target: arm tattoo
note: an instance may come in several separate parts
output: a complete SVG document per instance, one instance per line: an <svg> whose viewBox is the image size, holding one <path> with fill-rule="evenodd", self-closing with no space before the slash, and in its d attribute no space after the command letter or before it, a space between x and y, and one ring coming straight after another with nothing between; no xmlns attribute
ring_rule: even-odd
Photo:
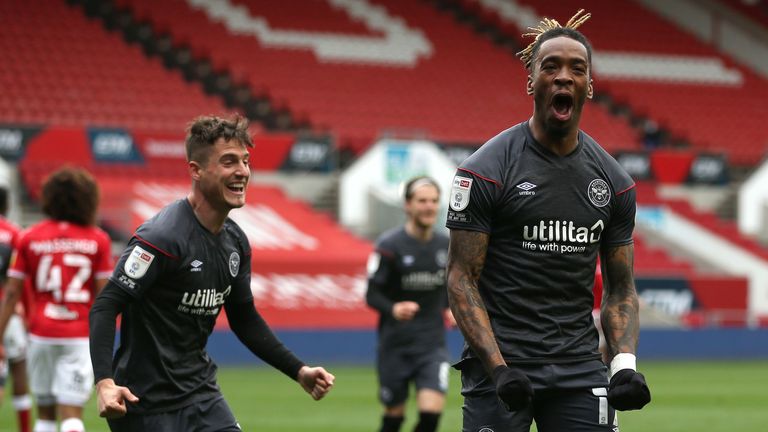
<svg viewBox="0 0 768 432"><path fill-rule="evenodd" d="M474 352L480 359L489 373L497 366L504 363L492 330L486 308L479 292L478 283L484 264L489 240L488 234L479 232L459 230L452 230L448 255L447 274L448 298L453 315L465 339Z"/></svg>
<svg viewBox="0 0 768 432"><path fill-rule="evenodd" d="M605 335L609 362L617 353L635 353L637 348L639 331L639 304L633 276L633 244L610 248L602 253L601 262L603 273L604 290L601 311L601 322Z"/></svg>

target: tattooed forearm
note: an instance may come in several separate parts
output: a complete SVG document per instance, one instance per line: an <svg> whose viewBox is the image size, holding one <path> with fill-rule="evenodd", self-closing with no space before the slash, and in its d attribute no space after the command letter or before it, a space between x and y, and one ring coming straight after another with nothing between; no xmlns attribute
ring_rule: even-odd
<svg viewBox="0 0 768 432"><path fill-rule="evenodd" d="M484 265L488 243L488 234L470 231L452 230L448 256L447 275L448 296L451 310L458 325L465 339L474 352L481 360L489 373L497 366L504 363L493 333L485 306L478 289L478 281Z"/></svg>
<svg viewBox="0 0 768 432"><path fill-rule="evenodd" d="M609 249L603 253L602 260L604 288L601 311L601 322L605 335L608 352L608 360L612 359L617 353L635 353L637 348L639 331L639 305L633 277L633 248L632 244Z"/></svg>

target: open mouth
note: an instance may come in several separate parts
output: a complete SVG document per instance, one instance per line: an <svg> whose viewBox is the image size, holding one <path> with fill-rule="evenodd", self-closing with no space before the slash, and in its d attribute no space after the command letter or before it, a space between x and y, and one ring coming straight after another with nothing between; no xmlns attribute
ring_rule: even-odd
<svg viewBox="0 0 768 432"><path fill-rule="evenodd" d="M573 107L573 98L570 94L564 93L559 93L553 96L552 102L552 106L554 110L555 116L558 120L565 121L570 119Z"/></svg>
<svg viewBox="0 0 768 432"><path fill-rule="evenodd" d="M240 194L244 193L245 189L245 184L243 183L234 183L228 185L227 188L231 191L235 193Z"/></svg>

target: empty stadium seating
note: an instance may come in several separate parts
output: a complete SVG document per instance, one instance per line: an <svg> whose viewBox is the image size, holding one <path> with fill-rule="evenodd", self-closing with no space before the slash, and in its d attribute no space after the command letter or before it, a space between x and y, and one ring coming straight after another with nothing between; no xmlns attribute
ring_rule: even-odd
<svg viewBox="0 0 768 432"><path fill-rule="evenodd" d="M105 31L99 21L86 18L81 9L59 1L30 0L0 2L0 50L3 54L3 66L0 70L0 88L4 89L0 102L0 123L69 126L100 125L163 131L183 131L189 120L203 113L222 113L226 111L220 100L204 95L198 85L185 82L179 73L166 70L159 60L147 58L138 46L127 45L118 34Z"/></svg>
<svg viewBox="0 0 768 432"><path fill-rule="evenodd" d="M583 8L593 13L593 17L581 29L590 38L598 57L601 52L657 55L668 56L670 62L688 62L700 58L716 60L740 76L740 83L715 83L700 79L687 80L685 75L666 80L616 76L601 76L597 70L595 88L610 93L617 102L629 105L637 113L654 119L678 138L686 140L699 149L727 154L732 163L754 165L768 153L768 130L763 125L763 120L768 113L764 102L768 96L768 82L747 68L735 63L725 54L706 44L633 1L625 1L617 8L612 0L566 0L555 2L540 2L532 0L512 0L515 5L529 7L538 16L553 17L564 23L578 10ZM522 34L515 17L509 17L499 13L500 4L509 2L494 0L456 0L498 26L507 34L514 35L514 26Z"/></svg>
<svg viewBox="0 0 768 432"><path fill-rule="evenodd" d="M438 12L430 3L405 0L359 3L383 8L389 20L379 19L417 35L415 45L426 39L428 46L405 47L420 53L412 63L381 63L364 52L356 60L331 60L319 58L324 54L289 45L292 37L299 38L310 32L317 37L358 37L357 50L376 49L371 40L383 41L382 30L375 29L326 2L243 0L216 3L220 12L226 4L241 14L227 28L220 17L213 19L202 10L204 1L169 0L160 4L150 0L120 0L117 4L130 8L136 16L151 21L156 28L171 33L174 40L189 44L196 55L210 57L216 68L229 70L239 79L246 80L253 88L266 89L274 100L287 105L294 112L306 115L313 124L328 127L339 137L342 145L358 150L368 146L377 135L393 131L421 131L438 140L458 142L482 142L531 114L531 99L525 95L525 73L519 61L502 48L494 46L467 27L459 25L450 14ZM637 148L638 140L635 131L623 121L612 118L602 106L588 104L583 127L610 150ZM270 37L255 37L252 33L267 26L271 29Z"/></svg>
<svg viewBox="0 0 768 432"><path fill-rule="evenodd" d="M768 261L768 248L750 238L746 237L739 232L737 224L733 221L722 219L712 212L693 208L689 202L683 199L669 199L663 198L657 194L653 183L647 182L639 182L637 188L637 197L638 205L665 206L679 215L701 226L714 234L723 238L748 251L756 256Z"/></svg>
<svg viewBox="0 0 768 432"><path fill-rule="evenodd" d="M742 0L720 0L720 2L739 13L746 18L752 20L757 24L761 25L764 28L768 29L768 4L763 1L750 2Z"/></svg>

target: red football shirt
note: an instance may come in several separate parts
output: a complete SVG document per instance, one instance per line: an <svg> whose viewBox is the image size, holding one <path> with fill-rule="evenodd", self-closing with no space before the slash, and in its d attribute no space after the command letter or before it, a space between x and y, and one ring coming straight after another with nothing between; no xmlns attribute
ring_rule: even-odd
<svg viewBox="0 0 768 432"><path fill-rule="evenodd" d="M102 230L92 226L86 227L58 221L44 220L22 232L19 236L8 273L9 277L31 280L25 287L30 291L31 304L28 313L30 334L38 337L59 339L88 337L88 314L95 295L95 279L106 279L111 275L112 267L109 236Z"/></svg>
<svg viewBox="0 0 768 432"><path fill-rule="evenodd" d="M4 278L8 269L12 251L14 247L20 230L19 227L0 215L0 279Z"/></svg>

